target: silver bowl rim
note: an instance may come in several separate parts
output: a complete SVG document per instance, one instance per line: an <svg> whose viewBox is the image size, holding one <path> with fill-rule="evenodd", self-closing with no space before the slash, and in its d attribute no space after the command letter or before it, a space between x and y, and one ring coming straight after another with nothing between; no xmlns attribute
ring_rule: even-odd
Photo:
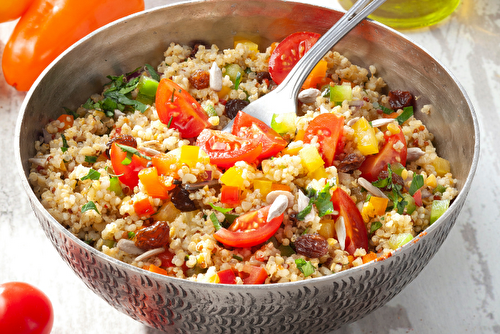
<svg viewBox="0 0 500 334"><path fill-rule="evenodd" d="M161 11L167 8L215 0L188 0L180 2L154 7L125 17L112 22L92 32L75 43L58 56L38 77L26 95L20 108L16 124L14 137L16 162L23 186L31 202L48 220L51 226L64 235L104 262L110 262L119 267L124 267L140 275L148 275L160 282L178 283L188 287L192 285L199 287L205 285L213 289L225 289L232 286L228 284L218 284L203 282L197 282L186 279L167 276L147 271L111 257L92 247L78 238L61 225L57 220L53 218L43 206L33 191L25 174L20 152L20 143L23 119L30 100L42 80L51 69L56 66L60 59L84 42L112 26L126 23L127 21L143 15L149 15L153 12ZM455 208L459 209L457 205L465 200L470 189L478 164L480 153L480 136L478 120L474 107L465 90L455 75L431 53L402 33L374 20L367 19L371 23L389 31L410 43L415 47L420 49L430 56L453 80L463 95L468 105L473 122L474 132L474 154L468 175L458 195L453 201L448 210L434 223L414 238L418 242L410 242L390 253L393 255L409 251L423 240L432 237L434 231L450 217ZM299 287L313 283L341 279L347 276L352 276L356 273L374 266L378 266L380 261L372 261L363 265L330 275L293 282L255 285L237 285L236 289L244 291L275 289L283 286L290 287ZM324 9L334 12L340 12L333 9L318 5L297 1L277 0L281 2L290 2ZM243 2L246 0L217 0L220 1Z"/></svg>

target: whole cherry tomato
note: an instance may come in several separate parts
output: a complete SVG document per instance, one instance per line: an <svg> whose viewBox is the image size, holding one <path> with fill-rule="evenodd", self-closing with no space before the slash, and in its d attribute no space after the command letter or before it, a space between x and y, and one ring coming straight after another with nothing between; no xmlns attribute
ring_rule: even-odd
<svg viewBox="0 0 500 334"><path fill-rule="evenodd" d="M35 0L25 13L17 24L5 48L2 61L2 66L6 82L21 91L27 91L43 70L62 52L77 41L91 32L115 20L144 9L144 0Z"/></svg>
<svg viewBox="0 0 500 334"><path fill-rule="evenodd" d="M52 304L46 295L40 290L29 284L21 282L9 282L0 284L0 328L2 333L31 334L49 334L52 328L54 319Z"/></svg>
<svg viewBox="0 0 500 334"><path fill-rule="evenodd" d="M1 23L17 19L26 12L28 8L33 1L34 0L2 0L0 3L0 23Z"/></svg>

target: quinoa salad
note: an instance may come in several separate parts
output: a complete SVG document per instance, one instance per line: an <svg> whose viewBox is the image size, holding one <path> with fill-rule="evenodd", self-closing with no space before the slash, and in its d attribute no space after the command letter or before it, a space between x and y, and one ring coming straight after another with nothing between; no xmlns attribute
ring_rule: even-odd
<svg viewBox="0 0 500 334"><path fill-rule="evenodd" d="M55 219L81 240L109 256L151 272L195 281L225 284L256 284L289 282L330 275L373 261L380 261L416 237L444 213L458 193L449 162L436 154L432 135L421 121L414 117L415 99L408 87L390 87L377 73L377 67L362 68L335 51L329 51L307 78L298 97L298 113L278 109L267 125L240 110L275 88L307 49L320 37L316 33L302 32L293 34L263 50L250 40L234 40L234 48L222 50L206 43L183 45L172 43L164 53L165 59L157 66L146 65L120 76L111 76L101 92L93 95L77 110L67 110L58 118L45 125L39 140L35 142L36 154L31 160L29 180L42 204ZM419 112L431 115L440 111L426 104ZM230 132L221 130L232 118L235 122Z"/></svg>

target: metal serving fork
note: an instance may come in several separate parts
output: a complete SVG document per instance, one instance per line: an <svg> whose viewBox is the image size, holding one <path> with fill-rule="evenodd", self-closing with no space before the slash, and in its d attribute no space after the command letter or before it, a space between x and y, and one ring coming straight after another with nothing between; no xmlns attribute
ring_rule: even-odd
<svg viewBox="0 0 500 334"><path fill-rule="evenodd" d="M270 125L273 114L297 111L297 98L304 81L315 66L333 46L361 21L369 15L382 4L387 0L358 0L341 18L333 27L329 29L299 61L293 68L282 83L272 91L255 101L251 103L243 109L244 112L257 118ZM233 123L232 119L224 128L223 131L231 131Z"/></svg>

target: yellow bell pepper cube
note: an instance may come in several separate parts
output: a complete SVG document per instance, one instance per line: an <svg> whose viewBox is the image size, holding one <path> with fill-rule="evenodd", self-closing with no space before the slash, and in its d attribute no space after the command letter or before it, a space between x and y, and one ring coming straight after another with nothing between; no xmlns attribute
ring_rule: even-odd
<svg viewBox="0 0 500 334"><path fill-rule="evenodd" d="M272 190L272 182L267 180L255 180L253 185L255 190L259 190L263 197L264 199Z"/></svg>
<svg viewBox="0 0 500 334"><path fill-rule="evenodd" d="M374 211L373 211L375 215L384 215L389 201L387 198L378 197L374 196L371 196L369 202L372 204Z"/></svg>
<svg viewBox="0 0 500 334"><path fill-rule="evenodd" d="M253 51L256 53L260 52L259 51L258 44L255 43L247 39L234 38L234 47L235 49L238 44L242 44L244 45L249 49L247 50Z"/></svg>
<svg viewBox="0 0 500 334"><path fill-rule="evenodd" d="M187 164L190 167L195 167L198 162L200 162L200 157L199 159L200 151L200 147L191 145L185 145L180 148L180 153L179 162Z"/></svg>
<svg viewBox="0 0 500 334"><path fill-rule="evenodd" d="M375 154L379 152L378 143L375 133L374 129L364 117L361 117L352 127L355 132L355 134L357 141L357 147L360 152L364 155L370 155Z"/></svg>
<svg viewBox="0 0 500 334"><path fill-rule="evenodd" d="M320 167L324 166L324 162L316 147L312 145L310 145L303 148L303 149L299 151L299 155L302 163L309 173L313 172Z"/></svg>
<svg viewBox="0 0 500 334"><path fill-rule="evenodd" d="M325 166L321 166L309 174L309 177L316 180L319 180L323 178L328 178L328 176L324 167Z"/></svg>
<svg viewBox="0 0 500 334"><path fill-rule="evenodd" d="M233 166L226 170L226 171L220 178L220 180L224 185L237 187L241 189L245 189L244 182L245 181L242 176L242 171Z"/></svg>
<svg viewBox="0 0 500 334"><path fill-rule="evenodd" d="M441 177L450 172L450 162L444 158L436 157L436 158L432 163L436 171L437 175Z"/></svg>

